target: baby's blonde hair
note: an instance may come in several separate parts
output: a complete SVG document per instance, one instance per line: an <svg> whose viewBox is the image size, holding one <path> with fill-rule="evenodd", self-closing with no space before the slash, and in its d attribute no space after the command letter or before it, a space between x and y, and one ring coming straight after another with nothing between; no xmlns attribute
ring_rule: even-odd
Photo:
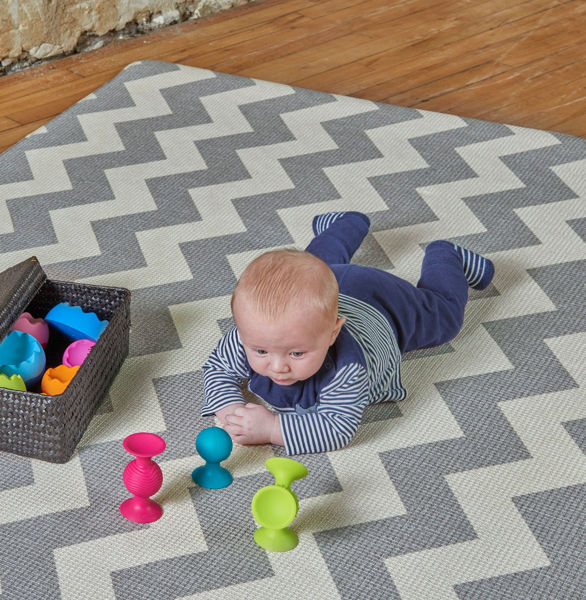
<svg viewBox="0 0 586 600"><path fill-rule="evenodd" d="M326 319L333 315L337 317L338 303L338 284L332 271L326 263L309 252L293 249L284 249L266 252L251 262L243 272L234 290L232 297L232 308L237 297L243 295L253 308L269 319L276 319L291 305L319 311Z"/></svg>

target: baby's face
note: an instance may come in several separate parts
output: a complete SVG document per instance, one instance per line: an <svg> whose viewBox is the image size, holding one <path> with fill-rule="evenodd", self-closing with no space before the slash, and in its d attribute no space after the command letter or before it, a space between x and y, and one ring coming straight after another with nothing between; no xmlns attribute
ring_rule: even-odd
<svg viewBox="0 0 586 600"><path fill-rule="evenodd" d="M345 319L335 317L325 320L323 316L300 309L290 309L275 320L269 321L239 303L234 306L234 318L250 365L254 371L269 378L278 385L290 385L309 378L319 370L323 363L329 347L335 340Z"/></svg>

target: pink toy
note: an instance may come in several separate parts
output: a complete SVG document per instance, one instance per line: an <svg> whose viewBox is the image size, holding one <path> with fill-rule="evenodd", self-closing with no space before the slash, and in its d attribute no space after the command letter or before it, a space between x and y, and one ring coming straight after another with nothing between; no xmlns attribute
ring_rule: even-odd
<svg viewBox="0 0 586 600"><path fill-rule="evenodd" d="M82 364L95 344L94 340L86 339L81 339L70 344L66 349L63 355L63 364L70 367L74 366L78 366Z"/></svg>
<svg viewBox="0 0 586 600"><path fill-rule="evenodd" d="M153 461L152 457L162 453L165 449L166 445L164 440L156 434L141 432L126 437L123 442L124 449L137 458L128 463L123 473L124 486L135 496L126 500L120 505L120 512L128 520L139 523L151 523L160 518L163 512L162 507L149 497L158 492L161 487L163 478L162 472L158 464Z"/></svg>
<svg viewBox="0 0 586 600"><path fill-rule="evenodd" d="M23 312L18 318L9 330L20 331L32 335L40 343L43 348L46 348L49 337L49 326L43 318L33 318L31 314L27 312Z"/></svg>

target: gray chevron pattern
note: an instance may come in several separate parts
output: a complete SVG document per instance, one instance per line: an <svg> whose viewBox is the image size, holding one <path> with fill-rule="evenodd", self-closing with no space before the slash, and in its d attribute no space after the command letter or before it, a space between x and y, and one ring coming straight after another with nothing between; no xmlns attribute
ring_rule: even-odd
<svg viewBox="0 0 586 600"><path fill-rule="evenodd" d="M1 599L226 599L579 600L586 597L586 455L586 323L584 295L586 247L586 143L581 138L381 104L161 62L131 63L119 76L0 156L0 271L35 254L50 278L126 287L132 290L131 352L71 461L59 466L0 452L0 595ZM494 282L483 292L472 291L463 330L449 345L405 356L404 380L410 396L400 404L372 406L350 446L337 452L300 457L310 475L294 485L301 507L293 526L301 540L295 551L269 554L254 544L250 502L257 489L272 482L263 462L282 450L270 447L236 447L225 464L234 474L234 484L222 491L196 488L189 475L202 462L193 445L198 431L215 423L198 415L202 397L201 366L230 321L229 295L247 261L265 249L309 243L313 215L333 210L359 210L371 216L372 230L354 259L416 281L425 243L446 238L489 256L497 266ZM117 507L127 496L121 474L129 459L121 440L134 431L158 431L168 446L158 460L165 478L157 498L164 506L164 516L153 525L136 525L121 518Z"/></svg>

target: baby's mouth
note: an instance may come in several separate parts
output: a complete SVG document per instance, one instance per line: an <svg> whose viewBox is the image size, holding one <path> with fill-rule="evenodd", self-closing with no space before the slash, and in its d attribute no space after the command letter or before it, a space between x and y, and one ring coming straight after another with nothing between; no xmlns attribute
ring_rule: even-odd
<svg viewBox="0 0 586 600"><path fill-rule="evenodd" d="M288 385L294 382L293 381L293 380L289 378L281 378L283 379L275 378L271 378L273 382L277 384L278 385Z"/></svg>

